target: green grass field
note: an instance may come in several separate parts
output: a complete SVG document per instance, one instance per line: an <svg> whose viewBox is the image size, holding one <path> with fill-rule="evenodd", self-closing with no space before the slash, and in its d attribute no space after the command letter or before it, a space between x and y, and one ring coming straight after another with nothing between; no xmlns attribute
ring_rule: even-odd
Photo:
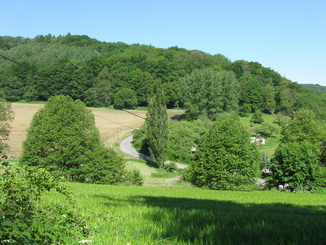
<svg viewBox="0 0 326 245"><path fill-rule="evenodd" d="M272 124L278 129L279 133L275 134L271 137L266 138L266 144L264 145L259 146L260 151L266 151L269 156L271 157L276 149L280 142L280 134L279 134L281 129L279 125L273 123L277 116L278 115L274 115L264 114L263 115L264 122L262 123ZM251 136L255 136L255 128L262 127L262 125L260 124L256 124L250 123L250 120L253 114L251 113L247 115L249 116L247 117L239 117L239 119L241 123L251 134Z"/></svg>
<svg viewBox="0 0 326 245"><path fill-rule="evenodd" d="M326 244L326 194L293 193L266 191L217 191L192 188L129 187L125 186L113 186L89 184L69 183L68 186L74 191L81 215L88 215L93 217L91 224L97 231L92 236L84 239L91 239L94 244L174 244ZM45 201L53 200L61 203L60 197L50 194L45 197Z"/></svg>

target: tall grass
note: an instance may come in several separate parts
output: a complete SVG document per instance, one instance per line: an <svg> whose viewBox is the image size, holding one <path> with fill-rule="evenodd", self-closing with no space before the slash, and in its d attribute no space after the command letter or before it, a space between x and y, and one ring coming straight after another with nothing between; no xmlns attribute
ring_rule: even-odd
<svg viewBox="0 0 326 245"><path fill-rule="evenodd" d="M265 191L240 192L236 191L216 191L193 188L189 189L137 187L111 186L73 183L69 183L70 188L74 191L82 214L93 216L92 226L96 227L98 231L92 238L94 244L213 244L326 244L326 237L324 233L326 229L326 194L292 193ZM46 197L60 201L60 197L50 194Z"/></svg>

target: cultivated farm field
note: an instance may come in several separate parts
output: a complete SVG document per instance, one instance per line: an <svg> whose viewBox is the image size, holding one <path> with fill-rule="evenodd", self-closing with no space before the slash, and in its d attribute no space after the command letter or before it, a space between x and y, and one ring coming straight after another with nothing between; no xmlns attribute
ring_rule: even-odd
<svg viewBox="0 0 326 245"><path fill-rule="evenodd" d="M135 110L131 111L134 115L121 110L112 110L104 108L90 108L95 116L96 125L100 132L101 138L104 144L109 147L113 146L115 142L119 142L133 130L139 127L144 121L142 118L146 117L146 111ZM10 149L7 153L9 157L12 157L16 159L20 156L22 149L22 143L26 138L26 132L35 113L45 105L43 104L12 103L12 107L15 113L15 118L11 125L12 127L8 142Z"/></svg>
<svg viewBox="0 0 326 245"><path fill-rule="evenodd" d="M108 147L112 147L114 143L118 143L130 134L132 130L139 128L144 123L144 119L146 116L146 111L142 110L128 110L127 112L122 110L115 110L104 108L90 108L95 116L96 125L100 132L102 142ZM44 107L44 104L12 103L12 108L15 113L15 120L11 123L12 127L8 142L10 149L7 153L8 157L18 159L22 150L22 143L26 138L26 132L35 113L40 109ZM182 111L169 111L169 116L171 117L179 115L183 113Z"/></svg>

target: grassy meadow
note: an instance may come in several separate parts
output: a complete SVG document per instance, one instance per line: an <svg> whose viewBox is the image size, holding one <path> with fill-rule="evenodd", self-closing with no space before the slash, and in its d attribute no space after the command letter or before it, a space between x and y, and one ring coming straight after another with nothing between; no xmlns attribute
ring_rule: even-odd
<svg viewBox="0 0 326 245"><path fill-rule="evenodd" d="M79 206L81 215L88 215L92 217L91 226L97 230L91 237L84 238L92 240L94 244L140 244L144 245L161 244L326 244L326 198L326 194L293 193L266 191L217 191L192 188L129 187L125 186L113 186L73 183L67 183L74 193ZM50 200L61 202L60 197L52 193L44 197L46 202Z"/></svg>
<svg viewBox="0 0 326 245"><path fill-rule="evenodd" d="M65 183L73 191L80 215L91 216L90 226L96 230L91 236L83 238L94 241L90 244L140 245L167 244L284 244L326 244L326 194L296 193L257 190L253 191L217 191L195 188L188 183L182 181L170 182L166 180L174 177L162 173L142 160L125 155L127 162L127 167L139 169L144 178L144 186L116 186L74 183ZM139 127L144 121L140 118L118 110L100 109L93 109L95 116L96 124L100 131L103 142L108 146L113 146L118 152L119 142L130 133L132 129ZM12 104L16 114L9 143L13 148L8 154L17 160L21 150L21 142L26 138L26 130L33 115L43 105ZM267 138L265 146L261 146L261 150L266 150L270 156L278 145L279 134L271 138ZM42 202L46 203L50 201L64 203L63 197L54 192L44 194ZM249 130L253 130L249 117L239 118ZM264 115L265 122L274 121L275 115ZM137 115L142 117L146 115L146 111L136 111ZM176 115L181 112L175 111L170 116Z"/></svg>
<svg viewBox="0 0 326 245"><path fill-rule="evenodd" d="M276 149L280 142L280 135L281 127L277 124L273 123L277 117L277 115L275 115L263 114L263 118L264 122L262 123L271 124L276 127L277 133L274 133L271 137L267 137L266 140L266 144L264 145L260 145L259 148L262 151L266 151L269 156L271 157ZM253 114L252 113L248 113L248 117L239 117L239 119L242 124L251 134L251 136L256 136L256 131L257 129L262 127L262 124L254 124L250 122L251 118Z"/></svg>

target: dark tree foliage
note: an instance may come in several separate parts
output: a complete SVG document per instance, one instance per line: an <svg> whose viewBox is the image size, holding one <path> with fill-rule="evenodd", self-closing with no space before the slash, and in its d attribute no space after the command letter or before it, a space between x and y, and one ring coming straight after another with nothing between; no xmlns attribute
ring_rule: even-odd
<svg viewBox="0 0 326 245"><path fill-rule="evenodd" d="M151 156L160 169L162 168L166 159L166 155L168 139L168 119L166 105L165 105L163 88L160 82L157 80L154 90L153 95L149 98L148 107L147 120L146 118L149 150Z"/></svg>
<svg viewBox="0 0 326 245"><path fill-rule="evenodd" d="M0 51L2 55L16 61L22 65L14 63L4 58L0 58L0 85L4 93L4 98L8 101L17 101L21 100L34 101L46 101L52 96L63 94L81 100L89 106L103 106L114 105L113 95L123 88L129 88L135 92L137 99L137 106L147 106L147 98L152 88L155 79L161 79L166 93L166 103L168 107L187 107L183 96L185 88L178 85L181 78L190 76L192 72L209 68L217 72L233 72L240 85L238 90L238 83L228 82L230 77L224 81L225 89L215 96L216 88L210 89L211 93L207 95L206 108L213 117L222 110L237 110L238 105L243 112L259 110L272 114L276 112L290 113L295 109L309 106L322 120L326 118L324 111L326 104L325 100L317 98L318 106L313 105L310 94L315 94L281 76L270 68L263 67L260 63L241 60L232 62L221 54L212 55L196 50L188 50L177 47L172 47L164 49L147 45L103 42L93 39L85 35L72 35L68 33L66 36L39 35L32 39L20 37L0 37ZM233 105L234 93L227 93L235 90L239 97L239 104ZM226 102L232 102L223 108ZM192 109L196 109L193 105Z"/></svg>
<svg viewBox="0 0 326 245"><path fill-rule="evenodd" d="M106 148L101 144L99 132L95 125L94 115L86 107L84 103L79 100L74 101L70 96L54 96L48 101L44 108L40 109L34 116L29 129L26 140L23 143L23 152L20 161L22 165L36 166L65 176L71 181L109 184L121 182L125 165L124 160L113 151Z"/></svg>
<svg viewBox="0 0 326 245"><path fill-rule="evenodd" d="M121 88L114 96L114 104L115 108L122 109L135 109L138 103L136 95L134 91L128 88Z"/></svg>
<svg viewBox="0 0 326 245"><path fill-rule="evenodd" d="M250 142L250 135L243 127L238 120L232 118L220 119L215 123L210 131L200 140L194 160L185 177L198 187L207 187L213 189L233 189L252 184L255 182L255 177L259 176L260 155L256 144Z"/></svg>

